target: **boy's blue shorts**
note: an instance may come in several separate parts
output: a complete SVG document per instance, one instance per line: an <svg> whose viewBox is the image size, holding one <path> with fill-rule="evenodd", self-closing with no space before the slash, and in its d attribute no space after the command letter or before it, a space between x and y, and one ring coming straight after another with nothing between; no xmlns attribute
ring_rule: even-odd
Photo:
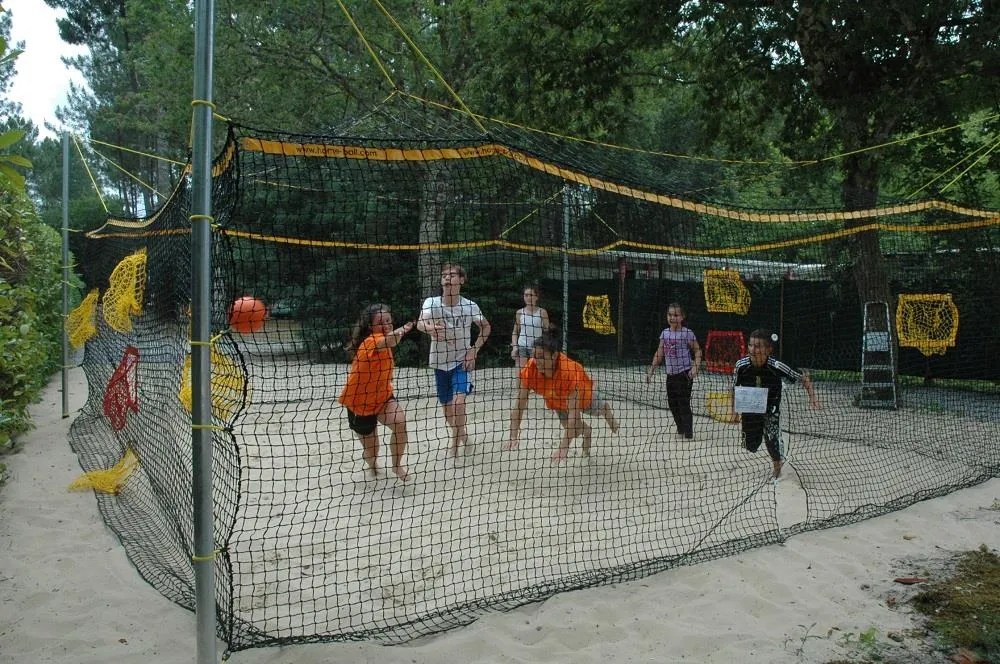
<svg viewBox="0 0 1000 664"><path fill-rule="evenodd" d="M441 405L447 405L453 400L455 395L460 394L468 394L472 392L473 386L469 379L469 375L461 364L450 370L434 369L437 395Z"/></svg>

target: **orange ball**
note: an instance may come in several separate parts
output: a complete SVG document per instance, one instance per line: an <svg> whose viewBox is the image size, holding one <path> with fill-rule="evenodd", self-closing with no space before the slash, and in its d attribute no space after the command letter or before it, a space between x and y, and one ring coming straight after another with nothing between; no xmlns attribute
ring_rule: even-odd
<svg viewBox="0 0 1000 664"><path fill-rule="evenodd" d="M256 332L263 327L267 312L265 304L262 300L249 296L244 296L234 301L230 310L229 322L232 329L243 334Z"/></svg>

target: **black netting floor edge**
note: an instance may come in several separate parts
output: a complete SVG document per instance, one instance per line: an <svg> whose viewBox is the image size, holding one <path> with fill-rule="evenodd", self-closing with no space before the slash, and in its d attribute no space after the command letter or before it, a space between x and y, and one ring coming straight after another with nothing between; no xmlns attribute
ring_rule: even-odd
<svg viewBox="0 0 1000 664"><path fill-rule="evenodd" d="M925 489L916 493L901 496L884 505L864 505L850 513L837 515L827 519L812 521L802 521L783 530L789 537L809 532L845 526L899 511L923 501L935 499L955 492L978 485L1000 476L1000 468L982 467L966 481Z"/></svg>
<svg viewBox="0 0 1000 664"><path fill-rule="evenodd" d="M446 608L407 622L383 628L325 635L319 634L297 637L267 637L263 639L230 644L230 652L266 647L313 643L378 641L386 645L398 645L470 624L491 613L510 611L522 606L543 601L560 593L637 580L660 572L734 555L757 548L786 541L785 530L773 529L747 538L732 540L689 553L643 561L603 570L595 570L566 577L557 582L553 581L537 584L528 588L492 596ZM238 620L244 634L263 634L258 630Z"/></svg>

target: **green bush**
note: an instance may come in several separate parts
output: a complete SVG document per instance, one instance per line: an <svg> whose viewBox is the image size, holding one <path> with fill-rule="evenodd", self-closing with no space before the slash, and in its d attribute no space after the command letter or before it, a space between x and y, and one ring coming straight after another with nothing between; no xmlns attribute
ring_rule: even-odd
<svg viewBox="0 0 1000 664"><path fill-rule="evenodd" d="M61 349L61 238L57 232L40 221L27 194L0 180L0 450L10 447L14 436L29 427L27 408L34 401L52 373L59 368Z"/></svg>

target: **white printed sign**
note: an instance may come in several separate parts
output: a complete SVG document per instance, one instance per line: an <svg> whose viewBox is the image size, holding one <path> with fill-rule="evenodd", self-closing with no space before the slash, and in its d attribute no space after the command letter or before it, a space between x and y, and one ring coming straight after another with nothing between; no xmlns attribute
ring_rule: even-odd
<svg viewBox="0 0 1000 664"><path fill-rule="evenodd" d="M736 386L734 396L734 411L738 413L765 413L767 409L768 388L764 388Z"/></svg>

